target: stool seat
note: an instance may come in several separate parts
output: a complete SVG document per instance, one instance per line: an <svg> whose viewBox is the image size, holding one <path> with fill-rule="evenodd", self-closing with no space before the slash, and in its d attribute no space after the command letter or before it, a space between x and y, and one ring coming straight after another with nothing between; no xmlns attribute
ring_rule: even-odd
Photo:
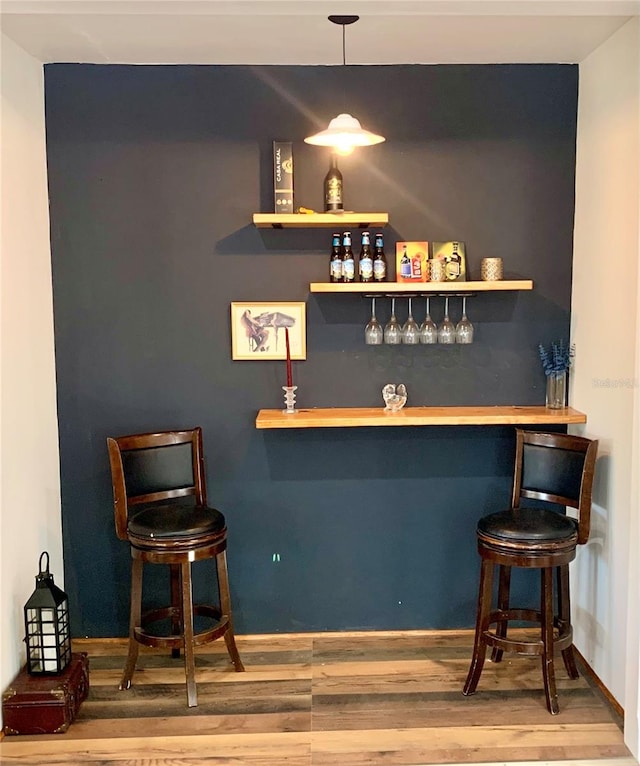
<svg viewBox="0 0 640 766"><path fill-rule="evenodd" d="M483 669L487 648L492 647L491 661L500 663L504 651L540 656L547 708L552 715L559 712L554 670L554 649L561 652L569 678L578 678L573 650L569 582L569 563L575 558L577 546L589 540L591 496L598 442L581 437L557 433L537 433L516 429L515 464L511 508L486 515L478 520L476 534L481 566L473 656L463 691L466 696L475 692ZM515 606L510 603L511 568L536 569L540 574L540 599L538 608ZM533 640L508 637L509 624L522 622L538 625L539 633ZM578 510L578 521L557 510L559 505ZM495 568L499 571L496 608L493 608ZM521 507L521 498L540 503L538 507Z"/></svg>
<svg viewBox="0 0 640 766"><path fill-rule="evenodd" d="M577 536L578 526L576 520L555 511L544 508L516 508L492 513L480 519L477 528L479 534L508 541L533 542L553 541L570 539Z"/></svg>
<svg viewBox="0 0 640 766"><path fill-rule="evenodd" d="M189 538L196 542L199 537L209 539L211 535L221 534L225 532L226 524L224 515L215 509L207 507L196 507L184 504L162 504L148 506L134 513L129 520L127 528L129 537L138 540L147 539L150 544L155 540L164 540Z"/></svg>

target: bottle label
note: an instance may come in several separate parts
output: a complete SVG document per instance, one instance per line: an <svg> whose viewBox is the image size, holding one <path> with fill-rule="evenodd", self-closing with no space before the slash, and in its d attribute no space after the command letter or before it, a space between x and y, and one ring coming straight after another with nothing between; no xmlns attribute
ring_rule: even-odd
<svg viewBox="0 0 640 766"><path fill-rule="evenodd" d="M364 258L359 261L359 274L361 279L370 279L373 274L373 262L371 258Z"/></svg>
<svg viewBox="0 0 640 766"><path fill-rule="evenodd" d="M353 280L355 273L354 259L345 259L342 263L343 276L345 280Z"/></svg>
<svg viewBox="0 0 640 766"><path fill-rule="evenodd" d="M333 178L328 180L325 192L325 197L327 204L342 204L342 185L338 179Z"/></svg>
<svg viewBox="0 0 640 766"><path fill-rule="evenodd" d="M335 280L340 280L342 277L343 268L342 267L342 261L338 260L332 260L330 266L330 273L331 277Z"/></svg>
<svg viewBox="0 0 640 766"><path fill-rule="evenodd" d="M401 262L401 276L407 278L411 279L411 263L407 258L406 262L404 261Z"/></svg>
<svg viewBox="0 0 640 766"><path fill-rule="evenodd" d="M386 276L386 263L381 260L375 260L373 263L373 274L375 279L379 281L383 281Z"/></svg>

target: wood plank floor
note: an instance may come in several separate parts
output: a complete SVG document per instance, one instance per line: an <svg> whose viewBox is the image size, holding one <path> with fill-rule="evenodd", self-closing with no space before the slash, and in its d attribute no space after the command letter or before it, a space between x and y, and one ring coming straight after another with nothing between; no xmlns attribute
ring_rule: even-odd
<svg viewBox="0 0 640 766"><path fill-rule="evenodd" d="M8 736L0 743L0 761L3 765L52 766L56 764L104 766L190 766L201 764L220 766L405 766L493 762L619 759L634 763L623 743L622 722L601 693L583 673L578 680L569 681L559 660L557 676L561 713L553 718L546 710L538 659L506 655L502 664L487 663L476 695L465 699L461 693L471 654L472 636L470 631L397 633L300 634L239 637L238 643L247 672L234 673L221 640L197 651L198 708L186 707L183 662L143 647L131 690L117 691L126 652L124 639L76 640L73 649L90 653L90 692L75 722L64 735Z"/></svg>

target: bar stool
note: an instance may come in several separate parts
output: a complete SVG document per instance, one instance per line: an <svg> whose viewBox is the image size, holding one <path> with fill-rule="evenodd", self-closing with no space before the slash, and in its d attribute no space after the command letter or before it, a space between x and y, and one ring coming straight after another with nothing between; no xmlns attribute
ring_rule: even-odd
<svg viewBox="0 0 640 766"><path fill-rule="evenodd" d="M132 560L128 656L119 689L130 688L140 645L170 648L175 658L184 650L184 658L188 707L197 706L194 648L223 636L229 655L236 671L244 670L235 642L226 558L227 530L223 514L207 505L202 433L200 427L189 430L139 434L107 439L112 478L116 533L119 539L129 541ZM170 576L170 605L142 613L143 563L168 565ZM216 561L218 585L218 605L192 603L192 562L212 558ZM159 635L148 629L151 623L158 623L164 620L170 621L170 635ZM194 616L206 618L208 628L195 633Z"/></svg>
<svg viewBox="0 0 640 766"><path fill-rule="evenodd" d="M462 694L469 695L475 692L482 672L487 648L492 647L492 661L500 662L504 651L541 656L543 677L547 708L552 715L559 712L554 669L554 649L560 649L569 678L578 678L573 649L573 635L570 610L569 564L575 557L577 545L586 543L589 537L592 488L598 442L581 437L563 434L527 432L516 428L516 455L511 509L481 517L477 527L477 541L481 562L480 582L473 656ZM541 593L540 610L515 608L510 605L510 580L512 567L535 568L541 572ZM507 634L509 621L536 623L540 626L539 638L532 640L510 639ZM549 507L545 503L577 508L577 520ZM497 607L493 609L493 579L496 564L499 569ZM521 498L543 501L535 507L520 507ZM554 596L558 606L554 610ZM556 583L554 595L554 572Z"/></svg>

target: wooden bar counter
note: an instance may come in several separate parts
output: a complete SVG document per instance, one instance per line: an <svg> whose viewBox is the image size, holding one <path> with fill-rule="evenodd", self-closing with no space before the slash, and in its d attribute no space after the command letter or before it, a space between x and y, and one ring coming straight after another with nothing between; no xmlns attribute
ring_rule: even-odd
<svg viewBox="0 0 640 766"><path fill-rule="evenodd" d="M264 409L259 411L255 423L257 429L280 429L303 428L405 426L534 425L586 424L586 415L570 407L559 409L550 409L543 406L518 406L406 407L398 412L389 412L381 406L366 408L332 408L300 409L294 414L288 414L278 409Z"/></svg>

